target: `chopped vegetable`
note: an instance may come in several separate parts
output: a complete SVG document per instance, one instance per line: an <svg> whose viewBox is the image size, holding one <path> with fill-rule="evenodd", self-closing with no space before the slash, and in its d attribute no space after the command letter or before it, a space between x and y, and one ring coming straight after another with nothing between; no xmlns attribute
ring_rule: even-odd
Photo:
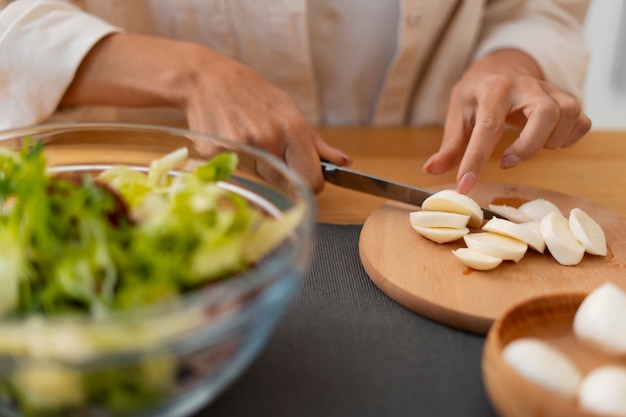
<svg viewBox="0 0 626 417"><path fill-rule="evenodd" d="M0 266L3 272L0 295L0 314L24 315L38 313L46 315L73 312L100 314L179 296L190 290L246 269L252 260L249 253L260 256L268 247L257 248L259 239L252 239L255 249L247 248L247 240L258 232L262 218L260 212L242 197L219 186L218 182L230 176L237 164L236 154L224 153L196 169L194 173L181 171L175 176L168 174L187 159L187 149L181 148L152 163L146 174L125 166L113 167L95 178L48 175L41 145L18 153L5 150L0 154L0 200L3 209L0 218L0 243L5 249L0 255Z"/></svg>
<svg viewBox="0 0 626 417"><path fill-rule="evenodd" d="M118 368L95 368L83 374L72 366L116 350L131 351L149 347L156 348L161 341L199 326L206 318L200 309L189 309L160 318L134 322L87 326L68 323L51 325L42 318L69 313L97 318L138 306L174 300L193 290L244 271L279 244L294 230L303 214L303 207L297 206L279 218L268 217L243 197L220 185L236 168L238 161L235 153L222 153L191 172L174 170L184 164L188 156L186 148L179 149L153 162L145 173L129 166L114 166L95 177L51 173L47 168L41 142L18 151L0 148L0 316L0 354L34 359L35 365L19 366L0 376L0 398L11 401L26 415L70 415L69 410L94 403L116 414L138 409L161 398L171 389L176 377L175 360L166 350Z"/></svg>

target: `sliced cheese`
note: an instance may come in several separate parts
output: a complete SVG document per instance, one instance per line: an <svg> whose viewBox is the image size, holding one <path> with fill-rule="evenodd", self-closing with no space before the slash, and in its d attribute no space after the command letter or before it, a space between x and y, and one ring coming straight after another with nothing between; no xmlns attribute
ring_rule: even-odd
<svg viewBox="0 0 626 417"><path fill-rule="evenodd" d="M458 240L469 233L469 228L457 228L435 227L417 227L413 226L414 230L416 230L419 234L428 239L440 244L447 243Z"/></svg>
<svg viewBox="0 0 626 417"><path fill-rule="evenodd" d="M535 221L524 223L515 223L509 220L496 218L492 218L481 228L485 231L499 234L520 240L525 243L531 248L540 253L544 253L546 245L540 231L539 222Z"/></svg>
<svg viewBox="0 0 626 417"><path fill-rule="evenodd" d="M422 210L427 211L433 211L448 212L469 215L470 219L468 225L471 227L481 227L484 217L481 207L470 197L450 189L446 189L438 192L430 196L422 203Z"/></svg>
<svg viewBox="0 0 626 417"><path fill-rule="evenodd" d="M518 263L523 257L527 250L528 246L525 242L496 233L485 232L466 234L463 238L467 247L476 251L498 258L505 260L511 260Z"/></svg>
<svg viewBox="0 0 626 417"><path fill-rule="evenodd" d="M505 205L500 205L490 204L489 209L501 217L516 223L524 223L532 221L530 217L523 212L517 208L511 206Z"/></svg>
<svg viewBox="0 0 626 417"><path fill-rule="evenodd" d="M458 259L465 265L476 270L490 270L495 268L500 265L503 260L504 259L496 257L465 247L466 248L460 248L451 251L457 259Z"/></svg>
<svg viewBox="0 0 626 417"><path fill-rule="evenodd" d="M470 217L469 215L448 212L430 211L419 211L409 212L411 226L420 227L438 227L459 228L463 228L467 227Z"/></svg>
<svg viewBox="0 0 626 417"><path fill-rule="evenodd" d="M547 200L539 198L529 201L520 205L518 209L523 213L533 220L539 221L548 214L554 212L562 214L559 208L553 203Z"/></svg>
<svg viewBox="0 0 626 417"><path fill-rule="evenodd" d="M583 246L587 253L594 255L607 256L607 246L604 232L600 225L589 215L580 208L575 208L570 211L569 220L569 228L573 235Z"/></svg>
<svg viewBox="0 0 626 417"><path fill-rule="evenodd" d="M542 219L540 223L540 231L552 256L562 265L569 266L577 265L582 259L586 250L581 243L574 237L569 228L568 220L561 214L557 212L551 212Z"/></svg>

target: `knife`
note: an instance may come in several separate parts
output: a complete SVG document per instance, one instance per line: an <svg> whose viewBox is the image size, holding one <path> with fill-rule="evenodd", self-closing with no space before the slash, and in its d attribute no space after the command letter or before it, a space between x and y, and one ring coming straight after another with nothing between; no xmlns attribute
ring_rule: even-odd
<svg viewBox="0 0 626 417"><path fill-rule="evenodd" d="M421 206L424 200L435 193L408 185L388 180L364 173L348 169L326 162L321 163L323 175L326 181L332 184L345 188L417 206ZM481 207L485 219L489 219L497 215L491 210Z"/></svg>

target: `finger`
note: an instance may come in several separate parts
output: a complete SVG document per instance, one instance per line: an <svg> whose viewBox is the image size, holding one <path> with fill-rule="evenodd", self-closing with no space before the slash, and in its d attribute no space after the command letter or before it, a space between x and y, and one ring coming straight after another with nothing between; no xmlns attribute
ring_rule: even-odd
<svg viewBox="0 0 626 417"><path fill-rule="evenodd" d="M560 112L553 100L546 96L540 99L536 98L534 106L524 109L527 120L518 137L504 152L500 162L500 167L504 169L512 168L520 163L529 159L537 153L546 143L553 133L559 122Z"/></svg>
<svg viewBox="0 0 626 417"><path fill-rule="evenodd" d="M568 147L573 145L590 131L592 126L592 123L589 117L585 114L581 113L578 118L577 122L565 140L562 146L564 147Z"/></svg>
<svg viewBox="0 0 626 417"><path fill-rule="evenodd" d="M268 119L250 118L247 113L242 115L233 115L221 124L220 129L223 134L229 134L234 140L254 146L283 160L288 137L284 134L284 130L280 125L273 123Z"/></svg>
<svg viewBox="0 0 626 417"><path fill-rule="evenodd" d="M343 166L348 166L352 165L352 158L347 154L339 149L331 146L317 133L314 137L314 144L318 154L321 160L327 161L336 165Z"/></svg>
<svg viewBox="0 0 626 417"><path fill-rule="evenodd" d="M312 139L308 139L298 143L289 142L286 147L284 157L287 164L293 169L298 172L311 187L316 194L323 190L325 184L320 163L320 159Z"/></svg>
<svg viewBox="0 0 626 417"><path fill-rule="evenodd" d="M476 119L464 154L459 165L457 176L457 191L466 194L472 189L487 163L491 155L502 137L506 121L506 117L511 106L508 89L502 89L493 91L482 96L477 104Z"/></svg>
<svg viewBox="0 0 626 417"><path fill-rule="evenodd" d="M321 140L318 133L303 120L291 124L271 136L258 137L253 141L256 146L267 151L269 150L285 162L290 168L298 173L308 185L312 188L315 193L319 193L323 190L325 183L322 173L320 162L320 157L316 148L316 142ZM334 155L329 155L330 161L340 164L346 161L342 158L338 158Z"/></svg>
<svg viewBox="0 0 626 417"><path fill-rule="evenodd" d="M587 133L591 129L592 123L588 116L583 113L581 103L572 96L561 91L549 85L545 85L546 90L554 96L561 111L561 115L559 124L553 133L551 138L547 140L545 147L549 149L555 149L561 147L568 147L573 145ZM554 137L559 139L552 139Z"/></svg>
<svg viewBox="0 0 626 417"><path fill-rule="evenodd" d="M543 87L546 92L553 100L559 114L559 119L557 124L545 143L544 147L548 149L556 149L562 147L569 137L579 119L582 110L579 101L572 96L548 85L544 83Z"/></svg>
<svg viewBox="0 0 626 417"><path fill-rule="evenodd" d="M310 135L310 139L303 140L304 143L295 144L288 142L285 154L285 159L288 164L297 170L310 185L314 192L318 193L322 191L325 185L325 181L323 177L320 162L323 160L341 166L348 166L352 164L352 158L342 151L329 145L314 129L310 128L308 134ZM305 138L305 135L299 135L295 137Z"/></svg>
<svg viewBox="0 0 626 417"><path fill-rule="evenodd" d="M311 137L318 134L309 128L306 133L287 133L283 132L261 137L251 137L249 141L252 145L267 152L273 149L270 153L282 160L290 169L298 173L305 183L309 185L314 192L318 193L323 190L325 183L320 164L320 160ZM281 181L283 178L275 169L272 165L266 164L258 159L255 163L255 168L258 173L268 181L279 187L284 185Z"/></svg>
<svg viewBox="0 0 626 417"><path fill-rule="evenodd" d="M314 143L323 141L315 131L295 109L285 111L276 117L254 117L255 113L232 112L228 113L218 110L195 120L199 128L205 131L212 131L214 135L250 145L260 149L282 160L292 169L298 173L315 192L319 192L325 187L320 165L320 159ZM270 182L274 181L276 176L272 174L272 170L257 161L252 161L253 169ZM327 150L326 157L339 164L344 164L346 159Z"/></svg>
<svg viewBox="0 0 626 417"><path fill-rule="evenodd" d="M422 167L424 173L437 175L446 172L455 167L460 163L461 159L469 138L470 127L473 123L474 113L474 107L472 102L465 99L459 87L455 87L452 92L450 97L450 101L444 124L442 140L438 151L429 157Z"/></svg>

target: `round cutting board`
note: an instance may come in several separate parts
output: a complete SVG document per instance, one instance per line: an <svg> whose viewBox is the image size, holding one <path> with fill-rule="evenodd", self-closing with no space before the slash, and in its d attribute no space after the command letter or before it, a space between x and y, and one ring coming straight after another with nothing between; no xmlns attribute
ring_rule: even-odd
<svg viewBox="0 0 626 417"><path fill-rule="evenodd" d="M465 246L463 240L446 244L438 244L426 239L413 230L409 221L409 213L420 208L394 202L387 202L372 213L364 223L359 242L360 257L366 272L372 281L386 294L407 308L441 323L476 333L485 334L494 320L510 307L528 298L540 295L567 292L588 292L606 281L612 281L626 289L626 220L604 208L582 199L548 190L524 186L488 183L479 183L469 195L482 206L487 207L490 203L517 206L526 201L543 198L556 204L567 218L571 209L577 207L585 211L601 225L605 233L609 251L606 257L586 255L577 266L561 266L547 251L543 255L529 249L519 263L507 261L491 271L471 270L454 257L450 250ZM434 191L453 187L452 183L430 189Z"/></svg>

